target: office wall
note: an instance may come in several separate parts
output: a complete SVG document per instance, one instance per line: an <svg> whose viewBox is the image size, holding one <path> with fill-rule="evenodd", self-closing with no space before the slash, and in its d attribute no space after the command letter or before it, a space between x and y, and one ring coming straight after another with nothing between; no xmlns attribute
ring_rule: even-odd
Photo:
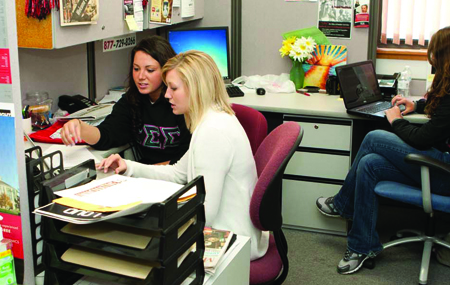
<svg viewBox="0 0 450 285"><path fill-rule="evenodd" d="M54 105L56 105L58 96L64 94L77 94L88 95L87 72L87 66L86 45L83 44L62 49L54 50L27 49L23 48L19 48L19 60L21 84L22 99L25 99L25 93L30 91L37 90L48 91L50 98L54 99Z"/></svg>
<svg viewBox="0 0 450 285"><path fill-rule="evenodd" d="M108 92L112 87L122 86L126 86L128 82L128 75L130 64L130 55L132 47L120 50L108 52L103 52L103 41L101 40L96 42L95 41L96 86L96 92L97 100L101 100ZM136 38L137 42L146 37L156 34L156 30L146 30L146 31L137 33Z"/></svg>
<svg viewBox="0 0 450 285"><path fill-rule="evenodd" d="M281 46L282 40L282 33L312 26L317 26L318 12L318 2L287 2L284 0L243 0L242 5L242 75L258 75L289 73L291 66L291 61L287 58L281 58L278 50ZM367 59L368 41L368 29L363 28L357 29L352 28L350 40L342 39L329 39L333 44L342 45L346 45L348 49L348 62L351 63Z"/></svg>

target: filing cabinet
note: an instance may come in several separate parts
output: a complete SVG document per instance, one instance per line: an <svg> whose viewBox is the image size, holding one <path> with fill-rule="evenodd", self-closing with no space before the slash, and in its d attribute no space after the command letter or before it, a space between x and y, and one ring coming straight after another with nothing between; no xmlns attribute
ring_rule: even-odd
<svg viewBox="0 0 450 285"><path fill-rule="evenodd" d="M333 196L340 190L351 164L352 120L348 119L330 119L305 116L289 115L283 115L283 122L293 121L299 123L304 131L303 139L286 168L283 180L282 206L284 227L319 232L346 235L346 221L342 219L336 219L325 217L317 210L315 202L317 198L321 196L326 197Z"/></svg>

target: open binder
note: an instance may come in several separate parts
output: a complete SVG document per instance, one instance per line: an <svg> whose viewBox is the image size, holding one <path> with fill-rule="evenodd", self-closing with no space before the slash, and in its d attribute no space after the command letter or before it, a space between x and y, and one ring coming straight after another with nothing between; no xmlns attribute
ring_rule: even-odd
<svg viewBox="0 0 450 285"><path fill-rule="evenodd" d="M33 224L32 232L39 233L41 237L32 239L34 245L43 241L43 252L33 251L36 274L45 269L45 284L72 284L85 275L123 284L180 284L190 275L194 274L195 278L190 284L202 284L204 276L203 257L204 251L203 230L205 223L204 207L205 191L203 177L199 176L161 203L154 204L144 212L93 224L103 228L93 232L81 225L75 225L42 216L42 221ZM33 156L27 164L28 185L38 185L29 189L35 196L30 195L30 212L39 206L46 205L55 198L54 192L96 179L94 160L90 160L63 172L62 154L57 152L44 157L37 149L38 154ZM114 265L114 260L136 262L151 268L138 277L114 268L98 268L90 266L79 259L80 252L88 252L97 258L102 258ZM197 196L182 204L177 202L178 198L195 186ZM127 241L127 236L140 235L139 241L135 239ZM35 221L36 217L32 216L30 220ZM37 262L42 259L42 263Z"/></svg>

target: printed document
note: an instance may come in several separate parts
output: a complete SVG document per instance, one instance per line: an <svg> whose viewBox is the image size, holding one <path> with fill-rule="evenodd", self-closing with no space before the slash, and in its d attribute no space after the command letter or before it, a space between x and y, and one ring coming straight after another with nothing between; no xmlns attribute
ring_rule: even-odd
<svg viewBox="0 0 450 285"><path fill-rule="evenodd" d="M59 196L70 198L86 203L108 207L117 207L138 202L145 204L158 203L165 200L183 187L183 185L165 181L141 178L128 177L116 174L99 180L95 180L84 185L56 192L54 193Z"/></svg>
<svg viewBox="0 0 450 285"><path fill-rule="evenodd" d="M195 0L181 0L181 16L182 18L193 17L195 14Z"/></svg>

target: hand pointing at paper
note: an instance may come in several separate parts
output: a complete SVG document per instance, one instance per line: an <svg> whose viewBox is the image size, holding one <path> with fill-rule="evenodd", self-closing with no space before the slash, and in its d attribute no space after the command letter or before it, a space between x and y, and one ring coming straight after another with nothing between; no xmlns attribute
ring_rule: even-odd
<svg viewBox="0 0 450 285"><path fill-rule="evenodd" d="M113 154L108 157L109 158L103 159L98 165L97 163L96 168L99 170L103 169L105 174L106 173L110 170L114 171L114 173L119 174L124 173L127 169L127 165L123 158L118 154Z"/></svg>

